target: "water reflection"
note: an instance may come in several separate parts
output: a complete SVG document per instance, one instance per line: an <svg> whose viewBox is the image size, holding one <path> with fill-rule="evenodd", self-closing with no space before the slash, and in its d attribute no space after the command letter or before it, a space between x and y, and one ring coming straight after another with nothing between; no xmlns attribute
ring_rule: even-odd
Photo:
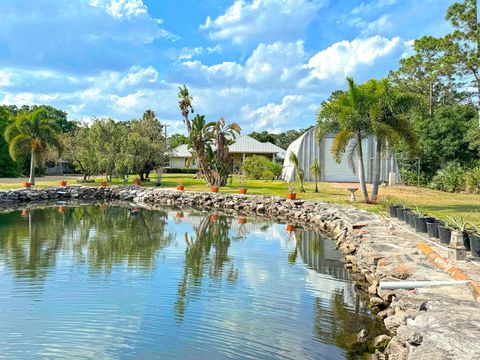
<svg viewBox="0 0 480 360"><path fill-rule="evenodd" d="M182 211L173 212L132 209L101 204L77 207L60 206L55 208L30 210L0 215L0 307L4 310L0 318L0 349L7 358L27 358L36 352L67 358L72 345L85 352L82 344L88 344L90 358L133 358L142 353L149 358L182 358L211 359L231 357L270 358L354 358L364 350L355 346L355 333L364 328L374 334L378 332L378 324L371 315L351 282L333 242L313 232L250 218ZM42 289L42 295L32 299L25 284L34 284Z"/></svg>
<svg viewBox="0 0 480 360"><path fill-rule="evenodd" d="M42 280L54 266L62 253L70 253L78 264L87 264L90 271L99 271L110 272L114 265L126 263L129 267L147 269L155 265L155 256L159 250L169 245L174 238L174 234L165 232L167 212L141 212L134 217L127 208L102 206L85 206L72 208L63 206L58 207L55 211L51 209L35 209L21 212L22 221L19 221L17 212L2 215L0 226L0 254L2 262L13 268L16 277Z"/></svg>

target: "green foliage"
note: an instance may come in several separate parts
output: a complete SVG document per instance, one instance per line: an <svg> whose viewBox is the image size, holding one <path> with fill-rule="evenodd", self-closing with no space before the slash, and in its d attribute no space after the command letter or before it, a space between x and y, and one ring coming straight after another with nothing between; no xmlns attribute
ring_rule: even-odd
<svg viewBox="0 0 480 360"><path fill-rule="evenodd" d="M8 123L10 114L4 107L0 107L0 177L15 177L19 175L18 170L18 166L9 155L8 146L6 141L3 136L3 134Z"/></svg>
<svg viewBox="0 0 480 360"><path fill-rule="evenodd" d="M312 127L298 130L288 130L284 132L278 134L270 133L266 131L258 132L253 132L249 134L249 136L261 142L269 142L278 146L286 150L290 144L302 135Z"/></svg>
<svg viewBox="0 0 480 360"><path fill-rule="evenodd" d="M280 164L274 163L265 157L263 156L255 155L247 158L242 164L242 168L248 178L257 180L261 179L272 180L276 178L281 175L282 167Z"/></svg>
<svg viewBox="0 0 480 360"><path fill-rule="evenodd" d="M480 193L480 166L477 166L465 172L464 179L465 185L465 189L470 193Z"/></svg>
<svg viewBox="0 0 480 360"><path fill-rule="evenodd" d="M442 191L451 192L457 192L463 189L464 183L464 170L461 165L457 162L450 162L435 175L429 185L431 188Z"/></svg>
<svg viewBox="0 0 480 360"><path fill-rule="evenodd" d="M188 144L188 139L185 135L181 134L172 134L174 135L170 136L168 140L169 140L170 147L173 149L181 145Z"/></svg>
<svg viewBox="0 0 480 360"><path fill-rule="evenodd" d="M451 105L449 106L442 106L437 109L432 120L426 117L417 119L415 126L417 134L419 135L419 153L422 171L428 176L432 176L440 168L452 161L456 161L466 167L478 158L478 148L472 144L465 135L479 126L476 122L476 110L470 105Z"/></svg>
<svg viewBox="0 0 480 360"><path fill-rule="evenodd" d="M400 171L401 179L403 184L411 186L426 185L428 184L429 180L423 173L422 174L421 172L419 177L418 171L414 169L410 169L402 168Z"/></svg>

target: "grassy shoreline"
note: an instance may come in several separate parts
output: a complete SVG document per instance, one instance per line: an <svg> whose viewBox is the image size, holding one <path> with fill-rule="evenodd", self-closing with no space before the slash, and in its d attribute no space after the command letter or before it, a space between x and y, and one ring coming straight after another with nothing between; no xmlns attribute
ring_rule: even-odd
<svg viewBox="0 0 480 360"><path fill-rule="evenodd" d="M460 216L472 222L480 224L480 194L469 194L447 193L435 190L406 186L380 187L380 204L367 204L360 202L360 195L358 190L357 202L353 204L349 202L349 194L345 188L347 184L319 183L319 193L314 193L315 183L306 181L305 185L306 193L299 193L297 184L297 198L304 200L320 200L348 206L353 206L376 213L385 213L385 208L381 202L388 196L393 196L402 200L407 206L417 207L426 214L443 219L454 216ZM194 174L165 174L162 178L161 188L172 188L181 182L185 187L185 191L211 191L203 180L194 179ZM288 184L281 181L247 180L248 194L282 196L286 196ZM0 179L0 190L19 188L23 186L24 179L11 179L7 182ZM233 176L233 183L219 189L221 193L237 193L240 186L240 176ZM41 188L53 186L58 186L59 180L39 177L36 187ZM77 185L100 186L104 177L96 177L96 182L80 183L71 177L67 177L69 185ZM155 186L155 179L153 176L151 181L144 182L142 186L150 187ZM123 179L115 179L108 185L123 185ZM135 176L131 176L128 182L129 186L134 183Z"/></svg>

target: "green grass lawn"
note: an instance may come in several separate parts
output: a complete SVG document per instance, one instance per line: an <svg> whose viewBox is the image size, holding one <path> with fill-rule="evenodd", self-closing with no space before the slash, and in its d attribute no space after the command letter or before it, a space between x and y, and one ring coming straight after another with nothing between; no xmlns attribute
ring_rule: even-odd
<svg viewBox="0 0 480 360"><path fill-rule="evenodd" d="M417 207L423 212L429 215L444 219L450 216L461 216L480 225L480 194L452 194L429 189L403 186L380 187L380 204L366 204L359 201L352 205L357 207L378 213L385 212L385 208L381 203L386 196L394 196L404 201L406 205L413 208ZM297 198L301 199L320 200L350 206L348 191L341 184L319 183L319 193L314 192L315 184L308 181L305 185L306 193L299 193L297 183ZM192 174L165 174L162 179L162 188L174 188L180 181L185 187L185 191L210 191L209 187L201 180L196 180ZM285 196L289 185L281 181L247 180L248 194ZM227 193L238 193L239 183L239 176L234 176L232 185L220 188L220 192ZM58 185L58 180L47 180L38 177L36 188ZM23 180L6 183L0 180L0 189L18 188L22 186ZM97 177L95 182L85 184L92 186L100 186L103 178ZM151 182L144 182L144 186L155 186L154 176ZM114 179L111 184L123 184L122 179ZM133 184L135 176L131 176L128 184ZM69 179L69 185L80 185L74 182ZM360 189L357 193L357 199L361 199Z"/></svg>

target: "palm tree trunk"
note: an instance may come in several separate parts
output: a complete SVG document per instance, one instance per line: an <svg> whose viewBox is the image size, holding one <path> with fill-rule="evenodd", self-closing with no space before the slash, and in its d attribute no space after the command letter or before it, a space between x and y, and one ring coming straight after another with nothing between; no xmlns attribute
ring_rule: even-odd
<svg viewBox="0 0 480 360"><path fill-rule="evenodd" d="M318 193L318 179L316 175L315 178L315 193Z"/></svg>
<svg viewBox="0 0 480 360"><path fill-rule="evenodd" d="M31 158L30 171L30 175L29 182L33 185L35 185L35 152L33 147L32 145L31 152Z"/></svg>
<svg viewBox="0 0 480 360"><path fill-rule="evenodd" d="M381 156L382 146L381 142L377 137L376 150L375 168L374 177L373 188L371 196L372 203L377 201L378 193L380 178Z"/></svg>
<svg viewBox="0 0 480 360"><path fill-rule="evenodd" d="M364 202L368 203L369 201L368 191L367 190L365 177L364 162L363 155L362 142L362 138L360 134L358 134L357 137L358 145L358 149L359 175L359 179L362 191L362 195L364 200Z"/></svg>

